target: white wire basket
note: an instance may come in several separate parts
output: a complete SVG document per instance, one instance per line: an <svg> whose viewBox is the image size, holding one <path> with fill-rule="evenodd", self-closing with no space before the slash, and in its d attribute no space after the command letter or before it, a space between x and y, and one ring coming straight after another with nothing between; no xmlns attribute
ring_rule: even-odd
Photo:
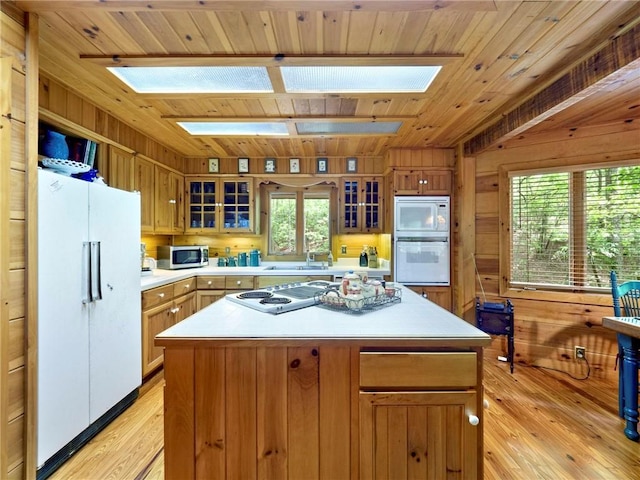
<svg viewBox="0 0 640 480"><path fill-rule="evenodd" d="M340 296L337 289L329 289L322 292L318 292L315 296L315 300L317 305L331 310L354 314L360 314L369 312L401 302L401 288L392 287L386 288L384 293L378 295L367 297L359 297L353 298Z"/></svg>

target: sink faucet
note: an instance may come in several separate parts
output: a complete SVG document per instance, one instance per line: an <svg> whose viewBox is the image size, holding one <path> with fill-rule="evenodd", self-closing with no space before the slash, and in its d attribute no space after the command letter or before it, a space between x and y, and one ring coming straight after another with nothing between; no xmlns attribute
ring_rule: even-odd
<svg viewBox="0 0 640 480"><path fill-rule="evenodd" d="M315 254L307 250L306 255L306 265L309 266L310 266L311 262L315 261Z"/></svg>

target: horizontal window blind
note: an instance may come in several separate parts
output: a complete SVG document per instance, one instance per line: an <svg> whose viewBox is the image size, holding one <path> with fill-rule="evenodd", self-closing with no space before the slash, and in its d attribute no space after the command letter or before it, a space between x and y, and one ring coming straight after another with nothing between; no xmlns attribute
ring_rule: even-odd
<svg viewBox="0 0 640 480"><path fill-rule="evenodd" d="M575 171L521 175L511 176L511 284L540 288L582 290L609 288L609 271L616 270L621 281L640 278L640 209L638 205L640 190L640 166L617 167Z"/></svg>

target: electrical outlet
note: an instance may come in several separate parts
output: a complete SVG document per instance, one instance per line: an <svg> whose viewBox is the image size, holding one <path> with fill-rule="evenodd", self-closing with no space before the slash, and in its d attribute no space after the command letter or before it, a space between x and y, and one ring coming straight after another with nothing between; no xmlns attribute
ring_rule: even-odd
<svg viewBox="0 0 640 480"><path fill-rule="evenodd" d="M575 346L574 355L575 358L578 359L585 359L586 355L586 348L581 346Z"/></svg>
<svg viewBox="0 0 640 480"><path fill-rule="evenodd" d="M346 253L347 255L347 247L346 245L342 245L341 248L341 254L345 255Z"/></svg>

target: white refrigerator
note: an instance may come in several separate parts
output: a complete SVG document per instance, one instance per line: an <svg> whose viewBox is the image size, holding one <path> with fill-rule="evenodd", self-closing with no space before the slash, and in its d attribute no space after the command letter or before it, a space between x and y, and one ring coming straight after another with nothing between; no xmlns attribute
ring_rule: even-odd
<svg viewBox="0 0 640 480"><path fill-rule="evenodd" d="M38 355L37 448L38 477L45 477L136 399L141 381L140 238L140 195L40 169L38 177Z"/></svg>

